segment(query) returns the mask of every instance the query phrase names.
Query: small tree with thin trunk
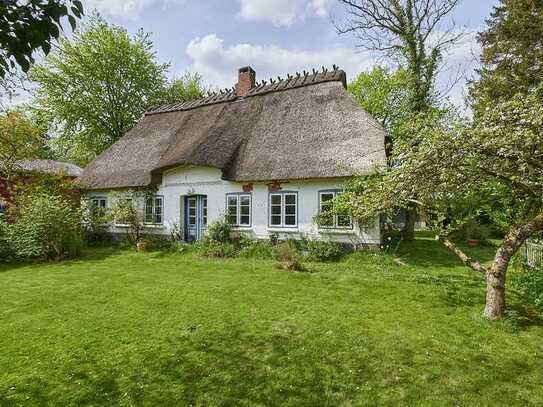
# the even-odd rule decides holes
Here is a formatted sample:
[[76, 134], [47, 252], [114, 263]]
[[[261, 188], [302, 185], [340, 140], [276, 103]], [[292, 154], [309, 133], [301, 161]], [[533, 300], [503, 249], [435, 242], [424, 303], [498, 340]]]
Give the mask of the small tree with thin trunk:
[[[444, 53], [462, 38], [463, 32], [456, 27], [450, 16], [461, 0], [338, 0], [346, 9], [348, 18], [344, 24], [335, 23], [339, 33], [351, 33], [355, 35], [361, 48], [380, 53], [406, 71], [409, 90], [408, 109], [415, 116], [428, 113], [436, 97], [435, 81], [443, 62]], [[406, 226], [403, 233], [406, 240], [413, 240], [416, 212], [413, 206], [409, 204], [407, 213]]]
[[[443, 120], [432, 119], [413, 124], [412, 138], [405, 140], [395, 156], [395, 165], [379, 170], [377, 175], [356, 178], [335, 204], [335, 210], [349, 213], [362, 220], [374, 218], [378, 214], [394, 211], [411, 203], [427, 214], [439, 240], [459, 257], [467, 266], [484, 276], [487, 286], [486, 303], [484, 314], [488, 319], [499, 319], [504, 315], [506, 274], [511, 260], [528, 238], [543, 230], [543, 88], [526, 96], [518, 96], [491, 109], [473, 126], [451, 115]], [[483, 213], [508, 232], [497, 249], [493, 263], [488, 266], [471, 257], [448, 237], [451, 232]]]

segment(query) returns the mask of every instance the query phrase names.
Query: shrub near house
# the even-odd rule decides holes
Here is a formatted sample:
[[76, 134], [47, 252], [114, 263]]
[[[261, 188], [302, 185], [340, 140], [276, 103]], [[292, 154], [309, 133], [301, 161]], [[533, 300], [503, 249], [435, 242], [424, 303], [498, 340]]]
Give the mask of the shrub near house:
[[78, 209], [70, 202], [61, 196], [39, 193], [24, 201], [18, 209], [17, 215], [13, 222], [8, 224], [3, 221], [0, 226], [0, 234], [5, 237], [0, 236], [0, 251], [5, 251], [5, 256], [15, 259], [57, 259], [74, 257], [80, 254], [83, 244], [81, 230], [81, 220]]

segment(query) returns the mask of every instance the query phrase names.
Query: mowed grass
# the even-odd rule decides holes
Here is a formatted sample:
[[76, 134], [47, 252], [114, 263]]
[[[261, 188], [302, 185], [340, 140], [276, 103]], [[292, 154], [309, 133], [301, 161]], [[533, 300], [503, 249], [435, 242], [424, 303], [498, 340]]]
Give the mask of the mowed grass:
[[[312, 273], [289, 273], [277, 269], [272, 261], [246, 260], [203, 260], [190, 254], [140, 253], [103, 249], [90, 252], [82, 260], [57, 264], [0, 266], [0, 405], [211, 406], [278, 406], [434, 405], [438, 406], [543, 405], [543, 328], [540, 316], [510, 293], [511, 312], [505, 322], [489, 323], [481, 317], [484, 299], [483, 279], [468, 270], [436, 242], [423, 239], [402, 248], [401, 255], [407, 266], [400, 266], [381, 254], [357, 253], [338, 263], [308, 265]], [[478, 254], [490, 259], [491, 249], [478, 249]]]

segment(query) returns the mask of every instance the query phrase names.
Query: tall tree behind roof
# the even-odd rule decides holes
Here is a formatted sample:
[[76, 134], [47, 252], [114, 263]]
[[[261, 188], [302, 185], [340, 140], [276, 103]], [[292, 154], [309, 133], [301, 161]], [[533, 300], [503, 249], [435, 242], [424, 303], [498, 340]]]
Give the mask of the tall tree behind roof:
[[[461, 0], [337, 0], [346, 8], [347, 18], [345, 24], [335, 24], [339, 34], [352, 33], [356, 38], [360, 47], [379, 53], [406, 70], [409, 90], [408, 108], [413, 116], [429, 114], [436, 95], [435, 81], [443, 62], [444, 52], [462, 38], [464, 32], [458, 29], [450, 17]], [[409, 208], [403, 234], [404, 240], [414, 240], [416, 215], [414, 208]]]
[[[158, 64], [149, 34], [140, 29], [133, 37], [123, 28], [109, 24], [98, 16], [93, 16], [88, 23], [82, 26], [75, 34], [73, 39], [61, 39], [59, 48], [50, 54], [43, 64], [32, 69], [31, 77], [38, 85], [35, 94], [35, 107], [41, 111], [41, 116], [48, 119], [50, 130], [54, 135], [53, 145], [59, 157], [84, 166], [125, 134], [141, 117], [148, 107], [177, 97], [183, 97], [175, 86], [169, 85], [166, 76], [169, 64]], [[196, 97], [186, 91], [185, 97]]]
[[536, 88], [543, 82], [543, 0], [501, 0], [500, 4], [494, 8], [490, 17], [487, 21], [487, 27], [485, 31], [479, 34], [478, 39], [482, 47], [482, 53], [481, 60], [482, 66], [479, 70], [480, 78], [472, 87], [470, 94], [475, 115], [480, 116], [482, 112], [490, 103], [493, 107], [497, 101], [508, 101], [518, 92], [526, 94], [531, 90]]

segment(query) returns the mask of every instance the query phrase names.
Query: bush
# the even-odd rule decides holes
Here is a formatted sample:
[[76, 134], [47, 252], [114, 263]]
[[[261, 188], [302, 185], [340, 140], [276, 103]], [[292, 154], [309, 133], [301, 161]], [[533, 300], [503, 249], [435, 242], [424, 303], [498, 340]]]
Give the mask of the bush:
[[169, 235], [147, 234], [142, 237], [141, 241], [146, 244], [147, 250], [154, 251], [166, 251], [174, 249], [176, 242], [171, 239]]
[[232, 229], [231, 225], [226, 222], [226, 220], [221, 220], [213, 223], [209, 225], [206, 235], [206, 240], [209, 241], [224, 243], [231, 243], [231, 235]]
[[344, 254], [344, 250], [340, 244], [333, 242], [315, 240], [307, 242], [307, 248], [308, 254], [310, 259], [318, 261], [329, 261], [336, 260]]
[[30, 259], [34, 258], [53, 259], [71, 258], [79, 255], [83, 245], [81, 229], [81, 218], [78, 210], [62, 197], [54, 195], [38, 194], [27, 200], [20, 209], [15, 223], [8, 225], [10, 244], [13, 256], [19, 259]]
[[289, 241], [277, 245], [276, 250], [276, 258], [279, 262], [280, 267], [286, 270], [291, 271], [305, 271], [302, 261], [302, 256], [298, 249]]
[[105, 211], [101, 209], [93, 208], [89, 202], [83, 200], [82, 205], [82, 228], [84, 240], [88, 245], [95, 246], [103, 242], [111, 242], [112, 236], [108, 233], [109, 223], [109, 214]]
[[274, 247], [271, 243], [266, 241], [250, 240], [244, 240], [240, 243], [242, 247], [238, 255], [243, 258], [271, 259], [275, 258], [275, 252]]
[[539, 309], [543, 311], [543, 269], [539, 269], [521, 273], [512, 273], [511, 283], [513, 288], [520, 292], [524, 298], [535, 305]]
[[215, 241], [208, 240], [201, 243], [196, 244], [196, 249], [198, 253], [202, 256], [214, 258], [231, 258], [236, 257], [238, 253], [237, 249], [234, 244], [230, 243], [223, 243]]
[[9, 234], [8, 224], [5, 223], [1, 217], [0, 219], [0, 262], [9, 260], [11, 256], [11, 253], [9, 241], [9, 237], [8, 232]]

